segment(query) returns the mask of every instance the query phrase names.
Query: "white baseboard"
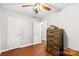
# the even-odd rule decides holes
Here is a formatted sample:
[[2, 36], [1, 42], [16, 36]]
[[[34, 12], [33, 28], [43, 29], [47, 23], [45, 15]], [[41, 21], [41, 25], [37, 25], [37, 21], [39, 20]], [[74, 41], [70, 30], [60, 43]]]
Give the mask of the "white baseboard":
[[[28, 44], [24, 45], [21, 45], [19, 48], [27, 47], [32, 45], [34, 44]], [[5, 50], [1, 50], [0, 53], [1, 54], [3, 52], [8, 51], [13, 49], [3, 49]], [[15, 47], [15, 49], [16, 49], [16, 48]]]
[[[35, 45], [37, 44], [29, 43], [31, 44], [22, 45], [18, 48], [21, 48], [26, 47], [34, 45]], [[3, 49], [5, 50], [1, 50], [0, 53], [1, 54], [3, 52], [8, 51], [13, 49]], [[40, 44], [39, 42], [38, 44]], [[16, 48], [15, 47], [15, 49], [16, 49]]]
[[2, 52], [0, 53], [11, 50], [9, 49], [5, 49], [0, 51]]
[[28, 44], [24, 45], [21, 45], [20, 48], [25, 47], [32, 46], [34, 44]]
[[[32, 44], [21, 45], [19, 48], [28, 47], [29, 46], [36, 45], [34, 44], [30, 43]], [[1, 50], [0, 53], [1, 54], [3, 52], [8, 51], [13, 49], [3, 49], [5, 50]], [[16, 49], [16, 48], [15, 47], [15, 49]]]

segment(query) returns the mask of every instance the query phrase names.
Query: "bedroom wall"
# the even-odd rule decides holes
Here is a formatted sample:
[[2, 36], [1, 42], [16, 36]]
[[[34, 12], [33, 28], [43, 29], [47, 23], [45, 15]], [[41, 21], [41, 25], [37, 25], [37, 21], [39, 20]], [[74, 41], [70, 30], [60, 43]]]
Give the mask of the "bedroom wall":
[[[1, 49], [1, 27], [0, 29], [0, 51]], [[0, 9], [0, 28], [1, 26], [1, 7]]]
[[79, 4], [73, 4], [63, 9], [59, 12], [57, 14], [53, 14], [52, 12], [52, 14], [47, 16], [43, 18], [42, 19], [42, 20], [46, 20], [47, 22], [47, 24], [48, 26], [52, 24], [53, 25], [55, 25], [59, 27], [59, 28], [63, 28], [65, 32], [64, 33], [64, 48], [69, 48], [77, 50], [79, 50], [79, 46], [78, 48], [79, 42]]
[[7, 16], [10, 16], [8, 17], [13, 16], [19, 18], [22, 22], [22, 36], [23, 34], [22, 38], [23, 38], [21, 41], [21, 46], [25, 45], [29, 45], [33, 43], [32, 40], [33, 42], [33, 23], [34, 21], [38, 21], [38, 19], [28, 16], [27, 15], [15, 12], [3, 9], [2, 10], [2, 14], [1, 12], [2, 18], [1, 24], [2, 22], [1, 26], [2, 24], [2, 33], [3, 31], [1, 42], [1, 46], [2, 44], [1, 50], [3, 50], [7, 49], [7, 38], [6, 33], [7, 35], [7, 29], [6, 31], [7, 27]]

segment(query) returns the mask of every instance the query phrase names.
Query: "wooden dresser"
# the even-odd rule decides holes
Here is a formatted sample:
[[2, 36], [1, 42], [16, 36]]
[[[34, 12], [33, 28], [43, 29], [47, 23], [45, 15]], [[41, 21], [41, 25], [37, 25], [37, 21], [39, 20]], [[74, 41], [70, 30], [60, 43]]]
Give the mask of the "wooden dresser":
[[63, 54], [63, 29], [59, 29], [58, 27], [54, 26], [51, 25], [47, 30], [47, 47], [46, 48], [48, 52], [55, 56], [62, 56]]

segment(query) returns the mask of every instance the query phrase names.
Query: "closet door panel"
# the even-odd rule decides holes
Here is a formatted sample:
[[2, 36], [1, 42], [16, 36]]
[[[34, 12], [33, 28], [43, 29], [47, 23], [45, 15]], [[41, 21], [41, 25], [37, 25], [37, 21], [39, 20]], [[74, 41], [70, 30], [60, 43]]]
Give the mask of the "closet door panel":
[[22, 35], [21, 37], [21, 20], [19, 18], [11, 16], [8, 16], [7, 21], [7, 47], [8, 49], [12, 49], [19, 48], [20, 47], [21, 39]]

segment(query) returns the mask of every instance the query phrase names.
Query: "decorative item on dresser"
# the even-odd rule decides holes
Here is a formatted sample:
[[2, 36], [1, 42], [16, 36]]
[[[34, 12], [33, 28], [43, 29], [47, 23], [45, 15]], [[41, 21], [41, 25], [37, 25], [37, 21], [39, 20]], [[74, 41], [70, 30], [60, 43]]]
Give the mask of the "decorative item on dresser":
[[1, 53], [0, 51], [0, 55], [1, 57]]
[[64, 55], [67, 56], [79, 56], [79, 51], [74, 50], [69, 48], [68, 48], [64, 50]]
[[47, 47], [46, 48], [48, 52], [55, 56], [62, 56], [63, 54], [63, 49], [64, 51], [63, 44], [63, 29], [59, 29], [58, 27], [51, 25], [50, 26], [47, 30]]

